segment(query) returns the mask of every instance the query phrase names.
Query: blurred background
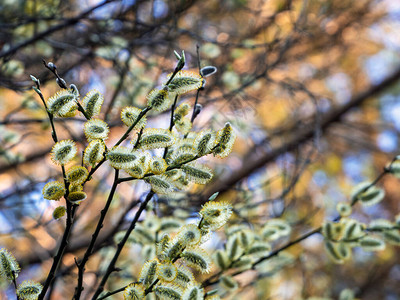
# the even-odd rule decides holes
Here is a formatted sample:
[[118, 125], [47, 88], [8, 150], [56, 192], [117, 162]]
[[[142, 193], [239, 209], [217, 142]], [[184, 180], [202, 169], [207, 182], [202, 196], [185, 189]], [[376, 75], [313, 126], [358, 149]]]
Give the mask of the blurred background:
[[[159, 197], [152, 205], [161, 217], [172, 215], [183, 218], [192, 218], [210, 194], [219, 190], [221, 200], [229, 200], [235, 208], [234, 221], [260, 225], [270, 218], [281, 217], [293, 226], [291, 237], [277, 242], [276, 247], [334, 218], [336, 203], [349, 200], [352, 187], [363, 181], [373, 180], [398, 153], [400, 126], [400, 52], [400, 2], [396, 0], [252, 0], [199, 1], [162, 0], [84, 1], [64, 0], [1, 0], [0, 5], [0, 246], [12, 251], [23, 268], [20, 279], [44, 280], [51, 265], [51, 257], [63, 231], [66, 222], [52, 220], [52, 212], [60, 203], [44, 200], [41, 191], [46, 182], [61, 178], [60, 168], [51, 163], [49, 153], [53, 144], [47, 115], [38, 97], [31, 89], [30, 73], [40, 79], [45, 99], [59, 90], [53, 75], [43, 66], [42, 59], [55, 63], [61, 77], [77, 86], [82, 97], [90, 90], [97, 89], [106, 97], [101, 116], [109, 123], [111, 130], [109, 144], [114, 144], [125, 131], [120, 118], [121, 107], [129, 106], [145, 107], [147, 93], [164, 82], [175, 66], [174, 50], [186, 52], [186, 68], [198, 72], [198, 58], [202, 67], [213, 64], [219, 71], [209, 78], [198, 99], [204, 108], [194, 124], [194, 130], [219, 129], [229, 120], [238, 136], [232, 155], [222, 160], [210, 157], [205, 160], [215, 171], [214, 181], [205, 186], [194, 186], [185, 192], [178, 192], [171, 197]], [[352, 260], [343, 265], [334, 265], [323, 251], [322, 238], [318, 233], [287, 250], [293, 258], [284, 266], [256, 276], [253, 271], [240, 274], [240, 288], [230, 299], [308, 299], [312, 297], [335, 299], [344, 288], [353, 289], [359, 299], [400, 299], [400, 278], [399, 249], [391, 246], [377, 253], [354, 252]], [[113, 179], [112, 169], [105, 163], [87, 186], [88, 199], [81, 204], [69, 247], [52, 290], [52, 299], [71, 298], [76, 278], [75, 257], [81, 257], [104, 203]], [[109, 229], [121, 219], [120, 230], [132, 219], [137, 201], [149, 190], [143, 182], [121, 184], [104, 226]], [[398, 179], [387, 175], [378, 184], [387, 191], [384, 200], [377, 206], [366, 209], [359, 206], [354, 207], [354, 218], [366, 222], [375, 218], [393, 219], [400, 210], [400, 189]], [[87, 144], [83, 131], [84, 117], [56, 119], [56, 127], [61, 139], [74, 139], [82, 151]], [[100, 251], [89, 262], [85, 284], [94, 284], [101, 259], [108, 254]], [[166, 128], [169, 123], [169, 112], [148, 117], [148, 126]], [[1, 297], [13, 299], [13, 292], [4, 282]], [[115, 277], [111, 283], [117, 288], [123, 280], [130, 281], [129, 275], [125, 278]], [[193, 104], [196, 93], [189, 93], [181, 99]], [[104, 248], [113, 242], [105, 239]]]

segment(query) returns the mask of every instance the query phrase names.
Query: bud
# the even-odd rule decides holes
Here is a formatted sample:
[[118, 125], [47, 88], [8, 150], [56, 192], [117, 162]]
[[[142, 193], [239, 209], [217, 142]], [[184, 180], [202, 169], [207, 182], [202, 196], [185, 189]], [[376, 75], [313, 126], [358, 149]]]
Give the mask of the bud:
[[154, 260], [149, 261], [144, 264], [142, 268], [139, 276], [139, 280], [143, 285], [147, 287], [151, 285], [156, 279], [156, 275], [157, 267], [158, 263], [159, 263], [157, 259], [152, 259]]
[[102, 120], [98, 119], [91, 119], [84, 124], [84, 131], [86, 138], [90, 141], [95, 139], [99, 139], [104, 140], [108, 138], [109, 129], [107, 123]]
[[125, 107], [121, 112], [121, 119], [124, 124], [129, 127], [135, 123], [134, 129], [140, 129], [145, 128], [146, 124], [146, 117], [144, 116], [139, 120], [138, 121], [139, 114], [143, 111], [140, 109], [135, 107], [129, 106], [130, 107]]
[[167, 251], [167, 255], [170, 260], [173, 260], [177, 258], [181, 255], [181, 253], [185, 247], [184, 241], [178, 238], [174, 238], [170, 243]]
[[81, 191], [79, 191], [75, 192], [69, 193], [68, 198], [69, 201], [74, 204], [80, 204], [80, 202], [84, 201], [87, 197], [86, 193]]
[[85, 182], [89, 174], [88, 170], [84, 167], [80, 166], [75, 166], [71, 168], [66, 172], [66, 175], [68, 182], [73, 183], [79, 185]]
[[163, 262], [157, 265], [157, 276], [159, 280], [166, 282], [170, 282], [174, 281], [177, 276], [178, 272], [177, 267], [171, 262], [170, 262], [166, 261], [168, 262]]
[[337, 204], [336, 209], [339, 213], [341, 217], [347, 217], [351, 215], [352, 211], [352, 210], [351, 206], [347, 203], [346, 203], [341, 202]]
[[197, 134], [197, 135], [195, 139], [194, 140], [194, 148], [196, 149], [197, 153], [199, 156], [203, 156], [210, 153], [212, 149], [213, 149], [215, 145], [216, 135], [212, 130], [204, 130]]
[[185, 54], [183, 49], [181, 55], [179, 55], [175, 50], [174, 53], [175, 55], [178, 60], [178, 63], [176, 69], [180, 70], [184, 67], [185, 63]]
[[[202, 78], [200, 75], [193, 72], [188, 71], [184, 70], [180, 70], [175, 76], [168, 85], [169, 91], [170, 93], [179, 95], [184, 94], [191, 91], [199, 89], [202, 85]], [[168, 80], [172, 76], [172, 72], [170, 75], [169, 73]]]
[[191, 108], [189, 104], [184, 102], [177, 107], [174, 112], [174, 121], [177, 122], [181, 121], [183, 117], [187, 115], [189, 112]]
[[96, 90], [90, 90], [86, 95], [82, 101], [83, 107], [87, 115], [91, 118], [100, 114], [100, 112], [102, 105], [104, 101], [104, 98], [102, 94]]
[[179, 121], [175, 122], [175, 127], [178, 132], [184, 135], [188, 133], [192, 127], [192, 123], [189, 118], [184, 117]]
[[186, 224], [188, 225], [184, 225], [178, 233], [177, 236], [180, 240], [181, 239], [186, 246], [191, 246], [199, 244], [199, 243], [201, 239], [201, 232], [198, 227], [194, 224]]
[[198, 286], [193, 283], [186, 287], [186, 288], [182, 296], [182, 300], [203, 300], [204, 298], [204, 290]]
[[224, 270], [228, 268], [231, 262], [228, 256], [225, 251], [221, 250], [217, 250], [214, 255], [214, 261], [218, 267], [222, 270]]
[[365, 252], [366, 251], [377, 251], [384, 250], [385, 248], [385, 243], [379, 239], [367, 236], [363, 238], [362, 238], [359, 244]]
[[167, 110], [170, 106], [172, 101], [170, 97], [168, 97], [168, 87], [164, 87], [164, 88], [160, 90], [156, 89], [153, 90], [148, 94], [147, 99], [148, 99], [147, 106], [153, 109], [158, 112], [161, 112]]
[[394, 229], [392, 230], [388, 230], [383, 233], [383, 236], [387, 242], [393, 245], [400, 246], [400, 232], [398, 229]]
[[212, 178], [213, 174], [211, 169], [203, 165], [201, 165], [197, 163], [191, 162], [193, 163], [188, 163], [184, 165], [180, 168], [184, 171], [189, 180], [195, 183], [200, 184], [205, 184], [209, 182]]
[[211, 261], [207, 252], [201, 248], [197, 247], [196, 248], [186, 249], [184, 251], [181, 255], [181, 257], [189, 267], [192, 267], [203, 273], [209, 273], [209, 272], [211, 268]]
[[31, 80], [37, 85], [35, 86], [40, 86], [40, 80], [35, 77], [36, 76], [30, 75]]
[[93, 139], [88, 145], [84, 151], [83, 158], [83, 163], [86, 165], [94, 167], [95, 165], [103, 159], [105, 148], [104, 142], [100, 139]]
[[[253, 259], [248, 256], [241, 256], [240, 258], [232, 263], [232, 268], [239, 268], [243, 270], [248, 269], [249, 269], [252, 267]], [[261, 257], [265, 255], [265, 253], [261, 254], [261, 252], [259, 256]]]
[[197, 104], [195, 105], [194, 116], [197, 117], [198, 113], [199, 115], [202, 110], [203, 106], [200, 104]]
[[385, 219], [376, 219], [371, 221], [368, 227], [370, 228], [368, 229], [385, 230], [390, 230], [394, 225], [393, 223]]
[[38, 283], [30, 281], [23, 281], [18, 287], [16, 293], [19, 299], [29, 300], [33, 300], [38, 299], [38, 297], [42, 290], [42, 285]]
[[106, 155], [106, 157], [109, 161], [111, 166], [117, 169], [128, 169], [134, 167], [138, 162], [138, 158], [140, 157], [140, 153], [137, 151], [132, 151], [126, 147], [120, 146], [110, 150]]
[[215, 230], [223, 226], [227, 221], [230, 217], [232, 213], [232, 207], [229, 203], [221, 202], [209, 201], [204, 205], [199, 213], [202, 217], [204, 222], [210, 230]]
[[57, 181], [51, 181], [45, 185], [42, 191], [43, 197], [48, 200], [53, 200], [57, 201], [65, 194], [65, 190], [64, 186], [61, 182]]
[[42, 92], [37, 88], [38, 87], [32, 86], [32, 88], [37, 94], [42, 96]]
[[56, 221], [57, 220], [64, 216], [66, 212], [66, 207], [64, 206], [58, 206], [58, 207], [54, 209], [53, 213], [53, 217]]
[[182, 265], [183, 266], [178, 266], [178, 271], [177, 276], [174, 282], [179, 285], [183, 287], [186, 287], [190, 282], [195, 280], [193, 273], [186, 267]]
[[151, 176], [145, 179], [145, 181], [149, 183], [151, 186], [151, 188], [155, 193], [160, 194], [167, 194], [173, 191], [174, 190], [174, 186], [172, 184], [165, 176], [161, 175], [157, 175], [155, 176]]
[[237, 289], [238, 288], [238, 284], [236, 280], [232, 277], [231, 276], [227, 276], [223, 275], [220, 279], [220, 283], [222, 287], [229, 291], [233, 291]]
[[48, 111], [52, 114], [59, 116], [64, 116], [69, 114], [72, 110], [76, 109], [76, 97], [71, 91], [65, 90], [61, 90], [47, 100], [47, 105]]
[[[145, 129], [142, 134], [140, 138], [140, 140], [138, 144], [138, 148], [145, 150], [153, 149], [162, 148], [168, 147], [174, 144], [176, 140], [169, 130], [163, 129], [149, 128], [151, 129]], [[132, 144], [136, 144], [136, 140], [132, 140], [131, 142]]]
[[236, 137], [236, 135], [233, 130], [229, 122], [225, 124], [224, 128], [223, 128], [217, 132], [217, 134], [216, 141], [218, 145], [214, 150], [214, 155], [223, 158], [229, 155], [232, 150]]
[[205, 66], [207, 67], [203, 67], [200, 71], [200, 73], [203, 77], [207, 77], [212, 75], [217, 72], [217, 68], [213, 66]]
[[9, 280], [13, 280], [18, 277], [18, 273], [20, 272], [20, 268], [16, 260], [12, 254], [10, 252], [3, 248], [1, 248], [0, 251], [0, 278], [4, 277]]
[[229, 237], [226, 245], [226, 249], [229, 259], [232, 261], [237, 259], [243, 254], [244, 250], [241, 245], [238, 237], [236, 236], [232, 236], [234, 237]]
[[169, 165], [176, 166], [178, 166], [182, 164], [187, 163], [194, 159], [196, 156], [196, 151], [191, 147], [179, 147], [177, 150], [173, 151], [170, 157], [169, 161]]
[[69, 86], [71, 92], [78, 98], [80, 96], [79, 91], [76, 85], [74, 84], [70, 84], [70, 88]]
[[272, 219], [269, 219], [264, 225], [270, 228], [276, 228], [278, 231], [280, 237], [289, 235], [291, 231], [291, 228], [289, 224], [284, 220], [276, 218]]
[[156, 157], [153, 157], [150, 162], [150, 171], [155, 174], [158, 175], [164, 173], [167, 168], [167, 164], [163, 158], [161, 157]]
[[64, 165], [73, 160], [77, 153], [77, 148], [75, 142], [72, 140], [62, 140], [58, 142], [53, 146], [51, 154], [51, 158], [54, 163], [58, 165]]
[[125, 300], [135, 300], [144, 299], [145, 297], [145, 289], [143, 285], [142, 284], [134, 283], [129, 285], [125, 288], [123, 295], [124, 299]]
[[384, 197], [384, 190], [371, 185], [369, 182], [363, 182], [354, 187], [354, 188], [352, 192], [352, 203], [354, 203], [358, 201], [361, 201], [364, 206], [370, 206], [379, 203]]
[[49, 62], [48, 61], [47, 66], [50, 70], [54, 72], [57, 68], [55, 64], [51, 62]]
[[154, 289], [154, 291], [156, 295], [159, 299], [172, 300], [176, 300], [181, 299], [181, 295], [183, 294], [183, 291], [178, 285], [174, 284], [171, 284], [167, 285], [157, 285]]
[[334, 262], [340, 264], [342, 264], [344, 261], [339, 252], [336, 244], [330, 241], [325, 241], [325, 249], [330, 259]]
[[180, 60], [181, 58], [181, 57], [177, 51], [175, 50], [174, 49], [174, 54], [177, 60]]
[[66, 88], [66, 84], [65, 80], [61, 78], [57, 78], [56, 81], [57, 84], [62, 88]]

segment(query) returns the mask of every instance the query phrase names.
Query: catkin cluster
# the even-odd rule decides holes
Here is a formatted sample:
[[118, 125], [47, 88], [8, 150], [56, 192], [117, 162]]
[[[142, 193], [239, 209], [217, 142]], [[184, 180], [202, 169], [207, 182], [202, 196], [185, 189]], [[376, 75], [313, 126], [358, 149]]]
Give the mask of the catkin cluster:
[[340, 216], [339, 222], [331, 221], [325, 222], [321, 228], [321, 232], [324, 237], [326, 251], [331, 260], [336, 263], [341, 264], [351, 259], [353, 248], [359, 247], [365, 251], [379, 251], [385, 249], [386, 243], [394, 245], [400, 246], [400, 216], [398, 216], [395, 222], [384, 219], [374, 219], [367, 225], [351, 217], [352, 211], [352, 205], [359, 202], [364, 206], [370, 206], [379, 203], [384, 197], [384, 190], [367, 182], [363, 182], [353, 188], [351, 199], [351, 203], [339, 202], [336, 208]]
[[219, 299], [218, 295], [206, 295], [202, 287], [196, 280], [193, 271], [208, 273], [211, 269], [211, 256], [201, 245], [208, 240], [213, 232], [224, 225], [232, 214], [232, 207], [229, 203], [212, 201], [215, 196], [204, 205], [200, 212], [201, 219], [195, 224], [184, 224], [177, 218], [165, 218], [159, 219], [154, 216], [151, 220], [147, 219], [134, 229], [131, 242], [143, 245], [142, 255], [147, 259], [140, 272], [138, 281], [127, 286], [124, 292], [124, 300], [144, 299], [146, 295], [154, 294], [161, 299], [180, 299], [184, 300], [195, 299]]
[[[159, 194], [166, 194], [175, 190], [187, 188], [191, 183], [205, 184], [211, 180], [213, 176], [211, 169], [195, 161], [201, 157], [210, 154], [223, 158], [227, 156], [232, 149], [236, 136], [229, 122], [222, 129], [216, 132], [209, 129], [198, 132], [191, 132], [192, 124], [189, 114], [192, 109], [188, 103], [182, 103], [174, 109], [170, 128], [146, 128], [146, 113], [151, 110], [162, 112], [175, 105], [179, 96], [190, 91], [198, 89], [203, 86], [204, 80], [200, 74], [184, 70], [168, 75], [167, 83], [160, 88], [152, 90], [147, 97], [147, 107], [143, 109], [129, 106], [122, 109], [121, 114], [121, 120], [127, 127], [126, 136], [115, 145], [111, 146], [106, 144], [110, 131], [107, 123], [99, 118], [104, 98], [98, 91], [92, 90], [80, 101], [78, 91], [76, 87], [58, 92], [47, 101], [47, 109], [52, 115], [62, 117], [72, 117], [80, 110], [87, 119], [82, 128], [88, 143], [83, 152], [82, 164], [66, 168], [65, 182], [55, 181], [47, 183], [43, 189], [43, 198], [50, 200], [60, 200], [64, 195], [71, 203], [78, 204], [87, 198], [83, 188], [84, 184], [89, 180], [89, 170], [106, 161], [114, 168], [123, 170], [133, 179], [143, 179], [150, 184], [153, 191]], [[76, 143], [72, 140], [62, 140], [55, 143], [51, 153], [52, 160], [55, 164], [66, 166], [75, 161], [78, 150]], [[59, 208], [54, 214], [54, 218], [60, 218], [65, 210]], [[157, 155], [155, 150], [160, 148], [164, 149], [164, 155]], [[125, 140], [130, 140], [130, 146], [120, 144]]]

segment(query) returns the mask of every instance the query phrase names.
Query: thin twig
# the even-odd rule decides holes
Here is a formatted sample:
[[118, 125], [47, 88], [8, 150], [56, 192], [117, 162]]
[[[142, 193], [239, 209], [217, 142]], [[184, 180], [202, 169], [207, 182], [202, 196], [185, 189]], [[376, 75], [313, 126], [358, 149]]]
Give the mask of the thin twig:
[[104, 287], [109, 277], [114, 270], [115, 272], [115, 265], [123, 248], [129, 237], [131, 233], [134, 229], [142, 213], [145, 209], [148, 203], [152, 198], [155, 192], [150, 191], [146, 197], [146, 199], [142, 202], [131, 223], [122, 240], [118, 243], [116, 252], [115, 252], [114, 256], [109, 264], [105, 273], [92, 299], [93, 300], [97, 299], [98, 297], [104, 289]]
[[113, 184], [110, 192], [105, 206], [101, 212], [100, 217], [95, 230], [93, 234], [89, 245], [81, 261], [77, 263], [78, 271], [78, 283], [75, 289], [75, 293], [72, 299], [80, 299], [81, 293], [83, 289], [83, 277], [85, 269], [85, 266], [91, 254], [92, 254], [93, 248], [97, 239], [101, 229], [102, 229], [104, 220], [113, 199], [118, 183], [119, 170], [115, 168], [115, 174]]

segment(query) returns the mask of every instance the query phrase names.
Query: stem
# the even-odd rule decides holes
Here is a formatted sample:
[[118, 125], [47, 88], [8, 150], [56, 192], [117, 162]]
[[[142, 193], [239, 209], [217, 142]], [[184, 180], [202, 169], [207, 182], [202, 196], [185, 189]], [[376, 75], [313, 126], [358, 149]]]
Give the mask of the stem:
[[[71, 232], [74, 217], [77, 206], [72, 204], [67, 200], [69, 191], [69, 183], [66, 178], [66, 174], [64, 165], [61, 166], [63, 176], [64, 184], [66, 190], [64, 196], [66, 202], [67, 210], [66, 227], [59, 247], [56, 255], [54, 258], [53, 263], [45, 282], [42, 290], [39, 296], [38, 295], [38, 300], [42, 300], [44, 297], [52, 281], [54, 280], [55, 274], [59, 266], [68, 243], [69, 236]], [[39, 95], [43, 103], [47, 113], [52, 129], [52, 137], [54, 142], [57, 143], [58, 139], [54, 123], [54, 116], [49, 112], [44, 98], [40, 90], [40, 86], [37, 82], [36, 86], [39, 91], [37, 94]]]
[[[195, 111], [196, 109], [196, 104], [197, 106], [200, 90], [203, 88], [199, 88], [197, 91], [195, 101], [193, 108], [191, 119], [191, 123], [193, 124], [194, 120], [196, 117]], [[200, 58], [199, 49], [199, 45], [196, 45], [197, 59], [198, 66], [199, 72], [200, 75], [201, 73], [201, 67]]]
[[[133, 129], [138, 122], [147, 114], [147, 112], [151, 110], [151, 108], [147, 107], [146, 108], [142, 110], [138, 117], [133, 124], [129, 127], [125, 133], [120, 139], [114, 146], [114, 147], [119, 145], [120, 144], [127, 138], [129, 134]], [[84, 184], [91, 179], [91, 177], [95, 172], [106, 160], [105, 156], [94, 168], [92, 168], [90, 172], [88, 177], [84, 183]]]
[[[105, 295], [97, 299], [99, 300], [104, 299], [110, 296], [118, 293], [124, 291], [129, 284], [125, 286], [116, 290], [106, 293]], [[159, 279], [156, 279], [145, 291], [145, 295], [149, 294], [157, 283], [159, 282]], [[172, 263], [174, 263], [179, 259], [181, 254], [186, 248], [187, 247], [184, 247], [177, 256], [172, 259]], [[199, 220], [198, 228], [201, 229], [203, 220], [203, 217]], [[131, 282], [130, 284], [132, 284]]]
[[82, 113], [87, 120], [90, 120], [90, 118], [87, 114], [85, 110], [82, 106], [78, 100], [75, 101], [78, 106], [78, 110]]
[[[212, 153], [219, 145], [218, 143], [217, 145], [213, 147], [209, 153], [205, 153], [204, 155], [196, 155], [196, 156], [181, 163], [176, 165], [174, 165], [167, 167], [166, 171], [170, 171], [171, 170], [180, 168], [183, 165], [196, 160], [204, 156]], [[131, 177], [125, 177], [119, 179], [119, 183], [133, 180], [137, 180], [139, 178]], [[143, 176], [143, 178], [144, 178], [156, 175], [152, 173], [148, 173]]]
[[77, 264], [78, 268], [78, 283], [75, 289], [75, 293], [72, 299], [80, 299], [81, 293], [83, 290], [83, 277], [85, 269], [85, 265], [87, 262], [91, 254], [92, 254], [93, 248], [98, 237], [99, 233], [103, 226], [103, 222], [110, 206], [114, 196], [118, 183], [119, 170], [115, 169], [114, 181], [104, 209], [101, 212], [100, 218], [97, 224], [95, 231], [92, 236], [90, 243], [84, 255], [84, 256], [79, 264]]
[[17, 300], [21, 300], [20, 299], [17, 293], [17, 285], [16, 280], [15, 273], [13, 270], [12, 275], [13, 273], [13, 277], [12, 281], [16, 292], [16, 296]]
[[[174, 126], [174, 112], [177, 101], [179, 95], [176, 95], [173, 103], [171, 107], [171, 112], [170, 123], [169, 130], [171, 133]], [[168, 149], [170, 147], [165, 147], [163, 155], [163, 159], [165, 159], [167, 155]]]
[[[58, 80], [57, 82], [61, 88], [65, 89], [69, 89], [68, 88], [65, 83], [64, 79], [60, 77], [56, 68], [50, 68], [44, 59], [43, 62], [44, 66], [54, 74]], [[85, 110], [77, 99], [75, 99], [75, 101], [78, 107], [78, 109], [84, 116], [87, 120], [90, 120], [90, 118], [87, 114]]]
[[44, 297], [51, 283], [54, 279], [55, 275], [61, 261], [66, 248], [68, 245], [68, 241], [72, 226], [73, 222], [73, 216], [75, 215], [75, 211], [77, 207], [76, 205], [72, 205], [69, 201], [66, 201], [67, 210], [67, 214], [66, 227], [58, 250], [53, 262], [52, 266], [45, 282], [42, 290], [39, 296], [38, 295], [38, 300], [44, 299]]
[[101, 281], [99, 286], [96, 291], [92, 299], [93, 300], [97, 299], [98, 297], [104, 289], [104, 287], [109, 277], [114, 270], [115, 272], [115, 265], [120, 254], [131, 233], [134, 229], [142, 213], [145, 209], [148, 203], [152, 198], [155, 192], [151, 191], [150, 191], [146, 197], [146, 199], [141, 204], [136, 214], [122, 240], [118, 243], [116, 252], [114, 256], [109, 264], [105, 273]]
[[[254, 270], [256, 266], [262, 262], [271, 258], [278, 255], [280, 252], [285, 250], [295, 245], [313, 235], [320, 232], [323, 226], [320, 226], [303, 235], [279, 248], [272, 252], [270, 254], [260, 258], [252, 264], [252, 269]], [[370, 188], [378, 183], [386, 174], [390, 173], [391, 168], [393, 164], [397, 159], [394, 157], [387, 168], [386, 166], [381, 173], [366, 187], [360, 192], [360, 194], [366, 191]], [[222, 270], [215, 274], [202, 283], [202, 287], [206, 287], [218, 283], [220, 276], [225, 272]], [[358, 198], [356, 197], [351, 201], [351, 206], [354, 206], [358, 202]], [[230, 275], [235, 276], [240, 274], [244, 271], [238, 271]], [[339, 216], [332, 221], [337, 222], [342, 218]], [[231, 265], [234, 263], [232, 261]]]
[[147, 107], [143, 109], [138, 116], [135, 122], [129, 127], [125, 133], [119, 140], [115, 145], [116, 146], [120, 145], [128, 136], [131, 131], [132, 131], [135, 126], [141, 119], [146, 113], [152, 109], [151, 107]]

